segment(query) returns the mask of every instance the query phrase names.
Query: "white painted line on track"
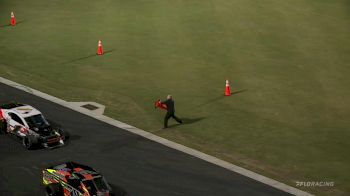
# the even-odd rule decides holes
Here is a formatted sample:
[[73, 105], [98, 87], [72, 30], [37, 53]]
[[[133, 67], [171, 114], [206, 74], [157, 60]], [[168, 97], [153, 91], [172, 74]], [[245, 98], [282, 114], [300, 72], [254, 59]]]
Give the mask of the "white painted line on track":
[[52, 102], [73, 110], [109, 124], [133, 133], [166, 146], [177, 150], [201, 159], [234, 172], [250, 178], [275, 188], [286, 192], [294, 195], [303, 196], [312, 196], [312, 194], [306, 192], [285, 184], [264, 176], [222, 160], [210, 155], [203, 153], [199, 151], [185, 146], [166, 139], [124, 123], [103, 115], [94, 113], [87, 110], [79, 106], [39, 91], [25, 86], [9, 80], [2, 77], [0, 77], [0, 82], [7, 85], [21, 90]]

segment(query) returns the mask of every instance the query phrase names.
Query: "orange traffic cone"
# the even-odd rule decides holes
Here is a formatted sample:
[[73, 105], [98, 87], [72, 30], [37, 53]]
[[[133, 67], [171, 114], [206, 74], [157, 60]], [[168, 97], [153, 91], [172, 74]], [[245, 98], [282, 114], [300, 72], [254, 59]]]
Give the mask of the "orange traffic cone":
[[97, 55], [103, 55], [103, 51], [101, 39], [100, 41], [99, 39], [97, 51]]
[[224, 95], [226, 96], [230, 96], [231, 94], [229, 82], [230, 81], [226, 80], [225, 94]]
[[10, 23], [13, 27], [14, 26], [16, 25], [16, 20], [13, 12], [11, 12], [11, 16]]

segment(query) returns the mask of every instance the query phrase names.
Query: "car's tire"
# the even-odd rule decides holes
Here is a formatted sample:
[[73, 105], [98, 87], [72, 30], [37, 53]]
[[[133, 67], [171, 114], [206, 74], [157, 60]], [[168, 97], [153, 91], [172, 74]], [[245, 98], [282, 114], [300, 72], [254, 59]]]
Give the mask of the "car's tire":
[[27, 149], [33, 149], [33, 148], [36, 144], [37, 146], [38, 140], [35, 136], [31, 135], [28, 135], [22, 138], [22, 142], [23, 146]]
[[61, 185], [57, 183], [53, 183], [48, 185], [47, 185], [45, 189], [46, 190], [45, 192], [47, 196], [62, 196], [63, 194], [63, 190]]
[[0, 120], [0, 134], [6, 134], [7, 132], [7, 125], [6, 121], [4, 121]]
[[65, 137], [64, 138], [63, 140], [65, 141], [69, 139], [70, 137], [69, 131], [68, 133], [67, 131], [60, 129], [57, 130], [60, 135]]

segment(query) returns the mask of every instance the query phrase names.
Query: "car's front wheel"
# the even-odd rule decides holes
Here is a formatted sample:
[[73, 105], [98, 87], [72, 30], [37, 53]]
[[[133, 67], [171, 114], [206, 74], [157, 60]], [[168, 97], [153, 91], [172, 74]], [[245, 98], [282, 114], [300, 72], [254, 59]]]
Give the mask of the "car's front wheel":
[[7, 125], [6, 121], [4, 121], [0, 120], [0, 134], [5, 134], [7, 131]]
[[58, 133], [62, 136], [63, 136], [63, 140], [65, 141], [69, 139], [70, 135], [69, 132], [66, 131], [61, 129], [58, 129]]
[[35, 136], [31, 135], [28, 135], [22, 138], [22, 143], [24, 147], [28, 149], [32, 149], [37, 143], [37, 138]]

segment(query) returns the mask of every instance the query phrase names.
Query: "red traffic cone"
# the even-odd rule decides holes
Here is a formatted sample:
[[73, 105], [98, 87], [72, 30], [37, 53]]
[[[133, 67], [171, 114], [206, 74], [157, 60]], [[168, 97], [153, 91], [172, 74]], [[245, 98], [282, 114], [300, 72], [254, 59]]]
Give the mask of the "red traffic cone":
[[103, 55], [103, 51], [101, 39], [100, 41], [99, 39], [97, 51], [97, 55]]
[[230, 96], [231, 94], [229, 82], [230, 81], [226, 80], [225, 94], [224, 95], [226, 96]]
[[11, 16], [10, 23], [13, 27], [14, 26], [16, 25], [16, 20], [13, 12], [11, 12]]

